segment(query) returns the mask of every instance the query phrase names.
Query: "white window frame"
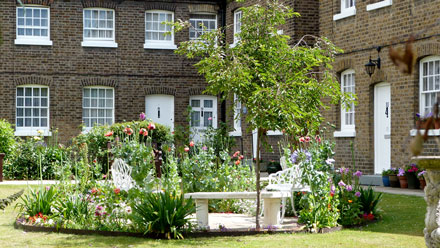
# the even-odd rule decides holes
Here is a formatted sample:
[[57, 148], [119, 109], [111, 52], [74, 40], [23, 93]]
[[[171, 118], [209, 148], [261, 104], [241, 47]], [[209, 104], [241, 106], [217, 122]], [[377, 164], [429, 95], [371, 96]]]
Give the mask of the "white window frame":
[[241, 110], [242, 108], [241, 103], [238, 99], [237, 95], [235, 94], [234, 94], [233, 119], [233, 129], [235, 129], [228, 134], [231, 136], [242, 136], [242, 127], [241, 114]]
[[[116, 21], [115, 16], [115, 11], [114, 9], [102, 8], [87, 8], [83, 9], [83, 40], [81, 44], [84, 47], [99, 47], [116, 48], [119, 46], [118, 45], [115, 41], [115, 32], [116, 34], [115, 25]], [[93, 38], [85, 37], [85, 12], [88, 11], [94, 11], [92, 10], [105, 11], [111, 11], [113, 14], [113, 25], [112, 32], [113, 36], [110, 38]], [[99, 28], [95, 28], [98, 29], [99, 31]], [[99, 12], [98, 15], [99, 17]]]
[[[341, 130], [336, 132], [334, 132], [334, 137], [353, 137], [356, 135], [355, 128], [355, 122], [356, 118], [355, 117], [355, 107], [353, 102], [350, 109], [346, 109], [344, 105], [346, 104], [341, 104], [340, 108], [341, 108], [340, 114], [341, 120]], [[353, 69], [349, 69], [344, 71], [341, 73], [341, 92], [343, 93], [347, 92], [351, 92], [355, 94], [356, 85], [355, 80], [355, 72]], [[350, 114], [351, 112], [353, 115], [353, 123], [351, 124], [346, 124], [346, 114]], [[351, 75], [351, 80], [352, 78], [351, 84], [348, 86], [346, 84], [346, 77], [344, 77], [349, 75]], [[346, 91], [345, 88], [347, 88], [347, 87], [353, 88], [349, 90], [351, 91]]]
[[[235, 45], [238, 41], [239, 43], [240, 38], [236, 36], [241, 32], [242, 21], [241, 23], [242, 14], [243, 14], [242, 10], [236, 10], [234, 13], [234, 34], [233, 45]], [[240, 30], [238, 32], [237, 28], [237, 24], [238, 25], [240, 26]]]
[[[210, 15], [214, 16], [214, 19], [198, 18], [190, 17], [189, 21], [200, 21], [207, 20], [211, 21], [213, 20], [215, 21], [215, 25], [214, 29], [208, 29], [210, 28], [206, 27], [206, 32], [209, 32], [213, 30], [216, 30], [218, 26], [218, 22], [217, 20], [218, 18], [216, 14], [210, 13], [193, 13], [196, 15]], [[196, 30], [196, 33], [199, 32], [203, 33], [199, 35], [197, 35], [197, 38], [193, 38], [189, 37], [189, 40], [199, 40], [199, 38], [198, 37], [204, 33], [203, 30], [197, 31], [199, 30], [195, 27], [190, 26], [188, 34], [190, 37], [190, 33], [193, 28]]]
[[[161, 14], [171, 14], [172, 18], [171, 19], [172, 22], [174, 22], [174, 12], [170, 11], [158, 10], [149, 10], [145, 12], [145, 21], [144, 19], [145, 31], [144, 29], [145, 38], [144, 49], [177, 49], [177, 47], [174, 42], [174, 31], [173, 33], [174, 28], [172, 27], [171, 26], [171, 31], [172, 31], [170, 35], [171, 36], [171, 40], [147, 40], [147, 36], [146, 34], [148, 30], [147, 29], [147, 13], [152, 13], [152, 14], [156, 13]], [[163, 34], [158, 34], [161, 35]]]
[[[114, 87], [98, 86], [86, 86], [88, 87], [83, 87], [82, 92], [82, 120], [84, 124], [84, 131], [88, 132], [89, 131], [94, 127], [92, 126], [86, 126], [85, 118], [89, 118], [90, 123], [92, 118], [90, 110], [95, 109], [97, 110], [97, 114], [96, 119], [104, 119], [105, 122], [104, 125], [107, 125], [106, 120], [108, 118], [107, 116], [103, 117], [99, 117], [99, 113], [98, 115], [99, 110], [105, 110], [112, 109], [111, 124], [114, 124], [115, 118], [115, 91]], [[112, 106], [108, 108], [106, 100], [110, 99], [107, 96], [107, 94], [104, 98], [106, 107], [99, 107], [99, 101], [101, 97], [99, 95], [99, 90], [107, 90], [110, 89], [113, 91], [112, 98]], [[96, 89], [98, 90], [96, 98], [97, 102], [97, 106], [92, 108], [91, 103], [93, 97], [91, 95], [91, 90], [90, 92], [90, 96], [86, 97], [90, 99], [90, 103], [88, 107], [85, 107], [85, 97], [86, 99], [84, 92], [85, 89]], [[89, 112], [88, 116], [85, 116], [85, 112], [86, 108]], [[96, 125], [100, 125], [99, 120], [96, 124]]]
[[[39, 136], [42, 135], [37, 132], [39, 131], [43, 131], [43, 136], [51, 136], [50, 127], [50, 89], [48, 86], [40, 85], [26, 84], [28, 85], [20, 85], [16, 87], [15, 108], [15, 122], [16, 126], [15, 135], [18, 136]], [[47, 121], [47, 127], [33, 127], [33, 119], [34, 99], [33, 93], [35, 88], [40, 89], [40, 93], [39, 100], [40, 98], [38, 109], [42, 110], [41, 103], [41, 89], [43, 88], [47, 89], [47, 117], [46, 115]], [[21, 106], [23, 109], [32, 109], [31, 114], [31, 127], [24, 127], [25, 120], [23, 120], [23, 126], [21, 127], [17, 126], [18, 118], [17, 113], [19, 97], [18, 94], [18, 88], [24, 88], [23, 92], [23, 96], [19, 98], [23, 98], [23, 105]], [[31, 103], [32, 106], [25, 107], [26, 95], [25, 90], [27, 88], [32, 88]], [[25, 115], [25, 110], [23, 112], [23, 119], [27, 116]], [[40, 122], [41, 125], [41, 112], [40, 115]]]
[[[50, 39], [50, 8], [45, 6], [35, 5], [25, 5], [24, 7], [20, 6], [16, 6], [16, 38], [14, 42], [17, 45], [34, 45], [47, 46], [51, 46], [54, 44], [53, 43]], [[34, 27], [33, 25], [31, 26], [27, 26], [25, 21], [24, 25], [19, 25], [19, 17], [18, 15], [19, 9], [23, 9], [26, 11], [28, 10], [43, 9], [47, 10], [47, 36], [35, 36], [23, 35], [19, 35], [19, 31], [18, 33], [19, 28], [23, 28], [25, 29], [30, 27]], [[41, 12], [40, 14], [40, 20], [41, 18]], [[32, 18], [33, 22], [34, 18]]]
[[[419, 70], [419, 112], [422, 117], [428, 114], [427, 109], [430, 109], [432, 112], [432, 105], [436, 102], [438, 94], [440, 93], [440, 56], [430, 56], [425, 58], [420, 61]], [[435, 94], [435, 97], [430, 99], [430, 103], [431, 107], [426, 107], [426, 94]], [[428, 88], [431, 80], [432, 85], [433, 89], [429, 90], [424, 90], [425, 80]], [[426, 72], [429, 74], [425, 75], [424, 65], [426, 64]], [[431, 75], [431, 70], [428, 66], [432, 64], [432, 69], [433, 71]], [[435, 70], [437, 64], [437, 73]], [[437, 84], [436, 82], [437, 79]]]
[[[333, 16], [333, 19], [334, 21], [346, 18], [352, 16], [356, 15], [356, 0], [341, 0], [341, 11], [340, 13]], [[347, 1], [353, 1], [353, 5], [351, 6], [345, 6], [347, 5]]]
[[369, 3], [366, 7], [367, 11], [370, 11], [382, 8], [387, 7], [392, 5], [392, 0], [384, 0], [376, 3], [370, 4]]

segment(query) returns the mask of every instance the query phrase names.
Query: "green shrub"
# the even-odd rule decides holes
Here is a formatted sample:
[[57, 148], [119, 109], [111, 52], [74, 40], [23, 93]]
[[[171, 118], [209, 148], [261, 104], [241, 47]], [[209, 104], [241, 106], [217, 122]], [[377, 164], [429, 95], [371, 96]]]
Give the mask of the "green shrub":
[[132, 219], [138, 230], [147, 233], [152, 233], [162, 237], [171, 238], [183, 238], [183, 231], [186, 226], [190, 226], [189, 215], [195, 213], [195, 207], [192, 199], [184, 199], [183, 195], [177, 194], [176, 191], [171, 192], [165, 191], [166, 192], [154, 193], [147, 193], [140, 202], [133, 204], [132, 208], [133, 210]]
[[51, 206], [52, 206], [57, 198], [55, 187], [50, 187], [42, 187], [36, 191], [29, 187], [29, 193], [21, 197], [21, 202], [17, 203], [15, 207], [18, 207], [20, 211], [19, 212], [29, 216], [34, 216], [40, 213], [44, 215], [49, 216], [53, 214]]
[[361, 209], [362, 214], [373, 214], [376, 219], [380, 218], [380, 210], [378, 207], [378, 205], [382, 199], [383, 194], [374, 192], [374, 191], [371, 187], [371, 186], [366, 189], [360, 188], [360, 192], [361, 194], [359, 198]]
[[67, 220], [71, 221], [76, 224], [83, 225], [94, 215], [88, 208], [89, 201], [80, 195], [69, 195], [62, 198], [57, 199], [54, 205], [54, 207], [63, 218]]
[[13, 153], [16, 142], [15, 140], [14, 131], [10, 123], [5, 120], [0, 119], [0, 153], [5, 153], [5, 159], [8, 159], [11, 155]]

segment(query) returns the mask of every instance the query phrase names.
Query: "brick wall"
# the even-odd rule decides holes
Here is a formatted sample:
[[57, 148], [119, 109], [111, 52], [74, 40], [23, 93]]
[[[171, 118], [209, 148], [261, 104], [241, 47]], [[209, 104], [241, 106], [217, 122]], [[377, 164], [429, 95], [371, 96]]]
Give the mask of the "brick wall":
[[[419, 112], [419, 86], [418, 73], [419, 63], [416, 64], [415, 71], [412, 75], [405, 75], [398, 71], [391, 63], [388, 56], [390, 44], [398, 43], [395, 47], [402, 47], [410, 34], [417, 33], [417, 39], [414, 46], [417, 51], [417, 61], [428, 55], [440, 55], [439, 43], [440, 26], [434, 24], [440, 17], [440, 13], [436, 10], [440, 9], [440, 1], [422, 1], [414, 0], [396, 1], [390, 6], [370, 11], [366, 11], [366, 5], [377, 1], [356, 1], [356, 15], [333, 22], [333, 15], [339, 13], [340, 0], [325, 0], [320, 2], [320, 34], [329, 38], [339, 47], [343, 49], [344, 53], [338, 56], [335, 63], [335, 74], [350, 68], [356, 70], [356, 91], [359, 103], [356, 107], [355, 123], [356, 127], [356, 138], [335, 138], [337, 143], [336, 152], [337, 166], [347, 166], [351, 164], [349, 141], [354, 142], [355, 146], [356, 161], [359, 168], [368, 173], [374, 173], [374, 85], [381, 82], [389, 82], [391, 87], [391, 167], [397, 167], [409, 164], [411, 155], [407, 152], [410, 139], [409, 130], [414, 128], [414, 115]], [[368, 61], [369, 56], [376, 60], [377, 54], [374, 46], [383, 46], [380, 56], [382, 60], [382, 69], [377, 70], [371, 78], [366, 74], [364, 66]], [[340, 126], [340, 108], [336, 106], [325, 113], [327, 120]], [[431, 154], [436, 151], [431, 148], [426, 151]]]

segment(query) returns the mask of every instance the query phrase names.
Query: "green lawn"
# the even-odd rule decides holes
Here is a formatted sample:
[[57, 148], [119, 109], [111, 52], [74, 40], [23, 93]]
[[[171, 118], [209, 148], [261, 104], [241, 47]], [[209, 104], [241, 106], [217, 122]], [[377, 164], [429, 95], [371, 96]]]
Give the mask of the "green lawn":
[[[405, 196], [385, 194], [381, 206], [384, 211], [384, 217], [382, 221], [357, 229], [348, 229], [327, 234], [283, 234], [236, 237], [205, 238], [178, 240], [154, 240], [141, 238], [121, 237], [86, 236], [49, 233], [26, 233], [21, 230], [14, 229], [13, 224], [16, 213], [13, 207], [9, 206], [4, 213], [0, 212], [0, 247], [178, 247], [232, 247], [236, 248], [243, 247], [348, 247], [375, 247], [425, 247], [423, 235], [424, 217], [426, 210], [426, 205], [422, 197]], [[0, 199], [20, 190], [24, 186], [0, 186]]]

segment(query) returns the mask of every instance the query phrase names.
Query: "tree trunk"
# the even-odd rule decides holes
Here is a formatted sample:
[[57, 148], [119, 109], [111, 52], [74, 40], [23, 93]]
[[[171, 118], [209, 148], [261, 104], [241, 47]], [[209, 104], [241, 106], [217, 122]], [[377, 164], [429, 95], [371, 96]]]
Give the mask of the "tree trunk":
[[260, 147], [262, 131], [260, 128], [258, 128], [257, 133], [257, 142], [256, 161], [256, 182], [257, 198], [256, 217], [256, 230], [259, 231], [260, 229], [259, 215], [260, 211], [260, 201], [261, 203], [260, 194], [260, 151]]

